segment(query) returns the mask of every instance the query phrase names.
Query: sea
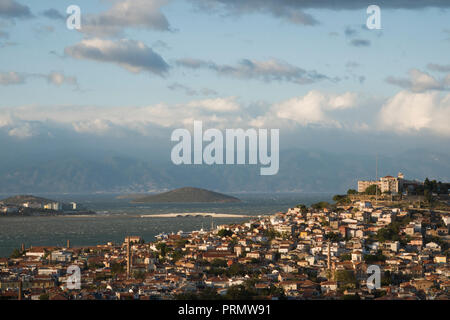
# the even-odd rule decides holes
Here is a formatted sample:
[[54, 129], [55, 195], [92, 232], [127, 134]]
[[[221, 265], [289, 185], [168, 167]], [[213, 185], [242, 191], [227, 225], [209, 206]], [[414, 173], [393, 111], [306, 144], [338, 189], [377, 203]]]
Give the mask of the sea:
[[[333, 194], [323, 193], [283, 193], [261, 194], [229, 194], [243, 200], [238, 203], [196, 203], [132, 204], [129, 199], [118, 199], [116, 194], [91, 194], [87, 195], [73, 194], [33, 194], [50, 199], [65, 202], [74, 202], [97, 213], [90, 215], [31, 216], [22, 217], [4, 216], [0, 217], [0, 257], [8, 257], [14, 249], [20, 248], [22, 243], [28, 248], [32, 246], [65, 246], [69, 239], [72, 247], [92, 246], [109, 242], [122, 243], [126, 236], [140, 236], [147, 242], [156, 240], [155, 236], [161, 233], [176, 233], [180, 231], [188, 232], [201, 229], [208, 230], [218, 225], [237, 223], [244, 223], [252, 217], [234, 217], [228, 218], [190, 216], [186, 217], [170, 217], [144, 218], [140, 215], [179, 213], [221, 213], [253, 216], [274, 214], [278, 212], [284, 212], [289, 208], [302, 203], [306, 205], [321, 201], [331, 201]], [[1, 195], [5, 198], [10, 195]]]

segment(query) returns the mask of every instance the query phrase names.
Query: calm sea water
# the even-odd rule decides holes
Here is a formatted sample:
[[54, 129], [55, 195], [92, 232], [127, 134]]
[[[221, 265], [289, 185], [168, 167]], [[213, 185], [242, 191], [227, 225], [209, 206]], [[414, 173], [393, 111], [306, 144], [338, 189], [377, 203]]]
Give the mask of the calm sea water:
[[15, 248], [19, 248], [23, 242], [26, 247], [46, 245], [51, 246], [64, 246], [69, 238], [72, 246], [78, 246], [104, 244], [109, 241], [120, 243], [128, 235], [140, 236], [146, 241], [154, 241], [157, 234], [164, 232], [193, 231], [201, 228], [210, 229], [212, 225], [238, 223], [246, 221], [250, 218], [214, 218], [206, 217], [162, 218], [141, 218], [140, 214], [185, 213], [201, 212], [241, 214], [254, 216], [272, 214], [294, 206], [300, 203], [309, 204], [320, 201], [331, 201], [332, 194], [302, 194], [239, 194], [234, 195], [241, 199], [242, 203], [208, 204], [131, 204], [127, 199], [116, 199], [116, 195], [39, 195], [53, 200], [66, 201], [74, 201], [83, 205], [87, 208], [97, 212], [97, 215], [87, 216], [29, 217], [0, 217], [0, 257], [8, 256]]

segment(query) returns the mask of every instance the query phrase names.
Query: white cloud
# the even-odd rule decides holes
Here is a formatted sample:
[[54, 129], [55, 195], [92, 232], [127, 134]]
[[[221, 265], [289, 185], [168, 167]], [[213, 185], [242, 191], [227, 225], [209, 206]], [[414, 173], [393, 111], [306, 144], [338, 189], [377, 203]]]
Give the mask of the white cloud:
[[408, 78], [404, 78], [388, 77], [386, 80], [387, 82], [415, 92], [424, 92], [428, 90], [448, 90], [448, 84], [445, 79], [437, 80], [433, 77], [427, 73], [416, 69], [410, 69]]
[[162, 57], [156, 53], [142, 42], [128, 39], [122, 39], [117, 41], [105, 40], [97, 38], [93, 39], [85, 39], [78, 43], [65, 49], [65, 54], [77, 59], [85, 59], [103, 62], [108, 62], [117, 64], [131, 72], [136, 73], [143, 71], [147, 71], [161, 76], [168, 71], [169, 67]]
[[13, 128], [8, 131], [8, 135], [12, 137], [15, 137], [21, 139], [29, 138], [35, 135], [35, 133], [30, 123], [24, 123], [19, 126]]
[[234, 96], [229, 98], [224, 98], [208, 99], [193, 101], [187, 104], [188, 107], [199, 108], [210, 111], [223, 112], [237, 111], [241, 108], [236, 102]]
[[138, 28], [158, 30], [162, 31], [169, 30], [169, 22], [160, 9], [169, 2], [166, 0], [121, 0], [114, 2], [113, 6], [108, 10], [96, 15], [88, 15], [82, 22], [81, 32], [97, 36], [103, 36], [120, 35], [125, 28]]
[[311, 91], [304, 96], [300, 97], [296, 97], [274, 105], [271, 110], [267, 115], [268, 119], [263, 122], [269, 123], [277, 119], [269, 119], [274, 115], [279, 119], [283, 119], [292, 121], [301, 125], [316, 124], [339, 126], [337, 121], [329, 117], [327, 113], [328, 111], [351, 108], [355, 106], [357, 98], [356, 94], [348, 92], [340, 95], [322, 93], [318, 91]]
[[450, 133], [450, 127], [449, 123], [450, 115], [450, 94], [443, 96], [436, 92], [415, 93], [407, 91], [401, 91], [384, 104], [379, 115], [379, 122], [382, 128], [386, 130], [391, 130], [399, 132], [417, 132], [423, 130], [431, 131], [436, 134], [448, 136]]

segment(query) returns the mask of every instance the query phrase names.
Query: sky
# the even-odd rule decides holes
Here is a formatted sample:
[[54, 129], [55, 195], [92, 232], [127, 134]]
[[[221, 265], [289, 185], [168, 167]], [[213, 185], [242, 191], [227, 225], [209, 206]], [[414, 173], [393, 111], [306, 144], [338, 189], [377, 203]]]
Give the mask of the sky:
[[[116, 140], [129, 145], [146, 139], [152, 143], [170, 143], [170, 131], [176, 128], [190, 128], [195, 120], [203, 120], [206, 126], [217, 128], [281, 128], [282, 148], [313, 147], [325, 149], [389, 152], [398, 149], [424, 147], [443, 152], [450, 148], [450, 2], [436, 0], [378, 1], [381, 11], [381, 30], [369, 30], [366, 26], [368, 1], [256, 0], [131, 0], [49, 1], [0, 0], [0, 144], [44, 141], [58, 143], [61, 151], [66, 150], [65, 137], [91, 143], [98, 140], [110, 147]], [[81, 10], [81, 30], [68, 30], [66, 8], [77, 4]]]

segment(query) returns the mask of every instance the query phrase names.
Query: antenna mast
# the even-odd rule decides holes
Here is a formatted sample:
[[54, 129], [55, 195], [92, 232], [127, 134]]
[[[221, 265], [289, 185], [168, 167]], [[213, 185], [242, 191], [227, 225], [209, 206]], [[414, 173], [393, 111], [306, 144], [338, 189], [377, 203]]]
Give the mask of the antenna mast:
[[377, 207], [378, 195], [378, 152], [376, 155], [376, 205]]

